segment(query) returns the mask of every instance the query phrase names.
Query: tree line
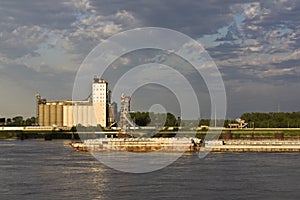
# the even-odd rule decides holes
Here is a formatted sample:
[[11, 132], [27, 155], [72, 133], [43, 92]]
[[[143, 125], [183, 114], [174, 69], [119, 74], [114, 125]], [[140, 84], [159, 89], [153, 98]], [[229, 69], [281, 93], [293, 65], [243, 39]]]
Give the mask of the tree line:
[[8, 126], [33, 126], [37, 124], [36, 121], [37, 121], [35, 117], [32, 117], [25, 119], [21, 116], [17, 116], [12, 118], [8, 118], [5, 120], [5, 118], [1, 118], [4, 119], [4, 120], [2, 120], [3, 125]]
[[[271, 112], [267, 113], [255, 112], [251, 112], [249, 113], [243, 113], [240, 118], [244, 120], [248, 124], [248, 128], [300, 128], [300, 112]], [[181, 123], [188, 123], [183, 121], [181, 122], [180, 118], [176, 118], [172, 113], [162, 114], [164, 113], [140, 112], [130, 113], [131, 119], [139, 126], [155, 126], [158, 124], [162, 126], [180, 126]], [[0, 124], [8, 126], [33, 126], [37, 124], [37, 121], [35, 117], [26, 118], [26, 119], [21, 116], [17, 116], [12, 118], [8, 118], [3, 120], [0, 120]], [[217, 126], [221, 126], [228, 127], [228, 123], [237, 123], [232, 120], [217, 120]], [[198, 126], [205, 125], [210, 126], [211, 119], [199, 119], [198, 122]], [[161, 124], [162, 121], [165, 124]]]
[[[243, 113], [240, 118], [244, 120], [247, 124], [248, 123], [247, 127], [250, 128], [300, 128], [300, 112], [271, 112], [267, 113], [257, 112], [250, 112], [248, 113]], [[226, 119], [227, 120], [217, 120], [217, 126], [221, 126], [228, 127], [229, 123], [238, 123], [234, 120], [230, 120]], [[198, 124], [199, 126], [203, 125], [210, 126], [211, 120], [214, 124], [214, 121], [210, 119], [200, 119]]]
[[274, 112], [264, 113], [256, 112], [252, 112], [250, 113], [245, 113], [241, 115], [241, 119], [244, 119], [248, 124], [248, 128], [299, 128], [300, 126], [300, 112]]
[[[171, 113], [165, 113], [167, 114], [162, 113], [144, 112], [136, 112], [134, 113], [130, 113], [130, 116], [133, 121], [134, 122], [139, 126], [155, 126], [159, 125], [164, 126], [178, 126], [180, 123], [180, 119], [176, 119], [176, 117]], [[162, 124], [160, 123], [164, 122], [164, 124]]]

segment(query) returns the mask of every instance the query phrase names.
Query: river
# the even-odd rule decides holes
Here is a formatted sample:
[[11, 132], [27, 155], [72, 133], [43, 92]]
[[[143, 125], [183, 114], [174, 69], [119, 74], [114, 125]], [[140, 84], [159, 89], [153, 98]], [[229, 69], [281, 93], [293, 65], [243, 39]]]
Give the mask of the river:
[[106, 200], [157, 199], [265, 199], [300, 199], [300, 153], [211, 153], [203, 159], [199, 159], [194, 153], [185, 155], [167, 167], [157, 171], [143, 174], [133, 174], [120, 172], [105, 166], [87, 152], [76, 152], [67, 144], [71, 141], [63, 140], [54, 140], [50, 141], [38, 140], [0, 140], [0, 200], [13, 199], [69, 199], [102, 199]]

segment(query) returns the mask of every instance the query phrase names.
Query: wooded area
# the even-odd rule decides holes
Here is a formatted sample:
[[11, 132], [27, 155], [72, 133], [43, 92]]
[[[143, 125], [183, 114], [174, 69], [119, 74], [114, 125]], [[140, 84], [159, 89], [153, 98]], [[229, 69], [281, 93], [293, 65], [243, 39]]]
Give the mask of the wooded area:
[[241, 119], [244, 119], [248, 124], [248, 128], [254, 128], [252, 127], [259, 128], [299, 128], [300, 124], [300, 112], [290, 112], [292, 113], [284, 112], [273, 112], [267, 113], [254, 112], [250, 113], [245, 113], [241, 115]]

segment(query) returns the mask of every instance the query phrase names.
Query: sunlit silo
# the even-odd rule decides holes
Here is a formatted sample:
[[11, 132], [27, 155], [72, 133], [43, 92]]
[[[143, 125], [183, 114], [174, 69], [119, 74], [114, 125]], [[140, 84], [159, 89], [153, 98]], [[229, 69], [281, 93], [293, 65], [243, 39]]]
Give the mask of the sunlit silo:
[[78, 116], [77, 119], [78, 120], [76, 124], [79, 124], [84, 125], [83, 122], [83, 109], [82, 105], [78, 105], [77, 108], [78, 115], [76, 116]]
[[44, 126], [50, 126], [50, 103], [46, 103], [44, 106]]
[[39, 104], [38, 107], [38, 123], [40, 126], [44, 126], [44, 104]]
[[57, 125], [56, 122], [56, 103], [51, 103], [50, 106], [50, 126]]
[[75, 122], [74, 124], [74, 113], [73, 106], [69, 105], [68, 105], [68, 126], [74, 126]]
[[97, 125], [97, 121], [94, 111], [93, 106], [92, 105], [88, 107], [88, 120], [90, 125], [92, 126], [96, 126]]
[[84, 126], [88, 126], [88, 105], [82, 105], [83, 113], [83, 121], [82, 121]]
[[56, 105], [56, 125], [60, 127], [63, 126], [63, 104], [64, 103], [60, 102]]
[[63, 105], [63, 126], [68, 126], [67, 122], [68, 124], [68, 109], [67, 105]]

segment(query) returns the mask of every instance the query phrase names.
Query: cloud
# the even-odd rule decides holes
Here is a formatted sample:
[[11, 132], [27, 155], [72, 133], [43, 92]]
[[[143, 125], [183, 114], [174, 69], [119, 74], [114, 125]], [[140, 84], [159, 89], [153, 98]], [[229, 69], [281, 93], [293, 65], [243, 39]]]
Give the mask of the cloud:
[[27, 55], [34, 56], [38, 56], [37, 52], [35, 51], [39, 48], [38, 44], [45, 42], [47, 38], [46, 30], [41, 27], [37, 26], [20, 26], [9, 32], [7, 31], [3, 31], [2, 30], [0, 39], [1, 53], [5, 55], [6, 57], [11, 58], [17, 58], [22, 57]]
[[259, 74], [259, 76], [263, 78], [271, 76], [275, 76], [290, 75], [294, 73], [294, 70], [291, 68], [283, 68], [279, 69], [268, 69], [265, 71]]
[[82, 62], [83, 58], [87, 56], [90, 51], [98, 44], [105, 39], [117, 33], [134, 27], [138, 25], [139, 21], [129, 12], [124, 10], [118, 11], [112, 14], [106, 15], [102, 15], [96, 12], [92, 6], [86, 2], [84, 5], [80, 5], [74, 4], [75, 8], [80, 7], [80, 12], [76, 14], [78, 18], [70, 24], [70, 28], [63, 31], [59, 31], [55, 32], [61, 37], [63, 43], [62, 46], [67, 52], [70, 56], [70, 58], [74, 60], [79, 63]]
[[[89, 52], [98, 44], [103, 40], [119, 32], [135, 26], [139, 23], [130, 12], [123, 9], [105, 16], [96, 12], [89, 0], [79, 1], [63, 1], [51, 2], [47, 1], [42, 3], [38, 1], [33, 0], [26, 3], [22, 2], [19, 4], [13, 0], [5, 3], [0, 3], [0, 8], [2, 12], [0, 14], [1, 21], [0, 22], [0, 51], [1, 55], [7, 57], [7, 61], [11, 59], [24, 59], [39, 56], [40, 49], [45, 47], [50, 49], [55, 48], [65, 54], [78, 65]], [[50, 10], [44, 10], [45, 7]], [[47, 19], [43, 18], [47, 15]]]
[[[129, 1], [125, 2], [121, 0], [104, 0], [102, 1], [92, 1], [91, 4], [97, 12], [102, 13], [111, 14], [121, 10], [125, 10], [133, 14], [134, 17], [139, 19], [144, 26], [155, 26], [168, 28], [177, 30], [193, 37], [199, 37], [204, 34], [208, 34], [216, 32], [221, 27], [228, 24], [234, 17], [235, 4], [239, 2], [236, 0], [229, 0], [221, 2], [217, 1], [204, 1], [186, 0], [174, 2], [173, 0], [151, 1], [144, 0], [140, 1]], [[102, 5], [110, 5], [105, 7]]]
[[60, 0], [43, 1], [35, 0], [26, 0], [22, 1], [16, 0], [11, 0], [7, 1], [0, 1], [0, 18], [2, 23], [10, 23], [6, 25], [10, 32], [10, 30], [19, 26], [29, 26], [34, 25], [52, 29], [63, 29], [67, 27], [65, 26], [75, 20], [74, 11], [73, 9], [67, 6]]
[[96, 12], [95, 11], [93, 7], [92, 5], [91, 7], [90, 0], [80, 0], [82, 1], [74, 0], [69, 0], [71, 1], [66, 1], [62, 3], [68, 6], [76, 8], [76, 10], [85, 12], [86, 11]]
[[[293, 0], [266, 0], [262, 1], [248, 0], [205, 1], [187, 0], [176, 2], [172, 0], [152, 1], [145, 0], [137, 1], [109, 0], [96, 1], [88, 0], [54, 0], [50, 1], [30, 0], [10, 0], [8, 1], [0, 1], [0, 56], [1, 84], [7, 83], [7, 87], [16, 88], [14, 80], [24, 80], [19, 84], [23, 91], [36, 90], [44, 90], [47, 96], [61, 97], [52, 92], [56, 87], [71, 88], [75, 73], [85, 56], [98, 44], [107, 38], [119, 32], [138, 27], [149, 26], [155, 26], [169, 28], [182, 32], [201, 42], [219, 67], [223, 75], [227, 89], [237, 96], [229, 103], [246, 100], [244, 90], [251, 90], [251, 94], [255, 95], [255, 90], [259, 95], [263, 94], [261, 88], [270, 93], [274, 94], [288, 84], [296, 85], [285, 89], [286, 94], [295, 88], [299, 79], [300, 43], [300, 20], [299, 16], [300, 2]], [[140, 61], [127, 58], [120, 59], [121, 64], [128, 65], [142, 62], [145, 58], [141, 56]], [[170, 59], [166, 61], [165, 57], [153, 55], [151, 59], [172, 65], [175, 61]], [[289, 98], [290, 102], [294, 102], [299, 96], [293, 95], [294, 100]], [[268, 101], [273, 99], [266, 96], [261, 100]], [[243, 110], [242, 105], [238, 110]], [[259, 87], [261, 83], [265, 87]], [[8, 98], [4, 101], [9, 102]]]
[[243, 9], [237, 9], [239, 13], [232, 23], [223, 29], [215, 41], [216, 46], [211, 46], [208, 50], [221, 70], [226, 80], [234, 79], [242, 81], [243, 79], [250, 80], [262, 83], [272, 82], [273, 85], [280, 84], [284, 82], [295, 82], [299, 77], [298, 73], [299, 63], [299, 31], [296, 27], [300, 27], [300, 22], [296, 14], [299, 9], [300, 4], [295, 1], [290, 1], [266, 1], [241, 4], [236, 5]]

